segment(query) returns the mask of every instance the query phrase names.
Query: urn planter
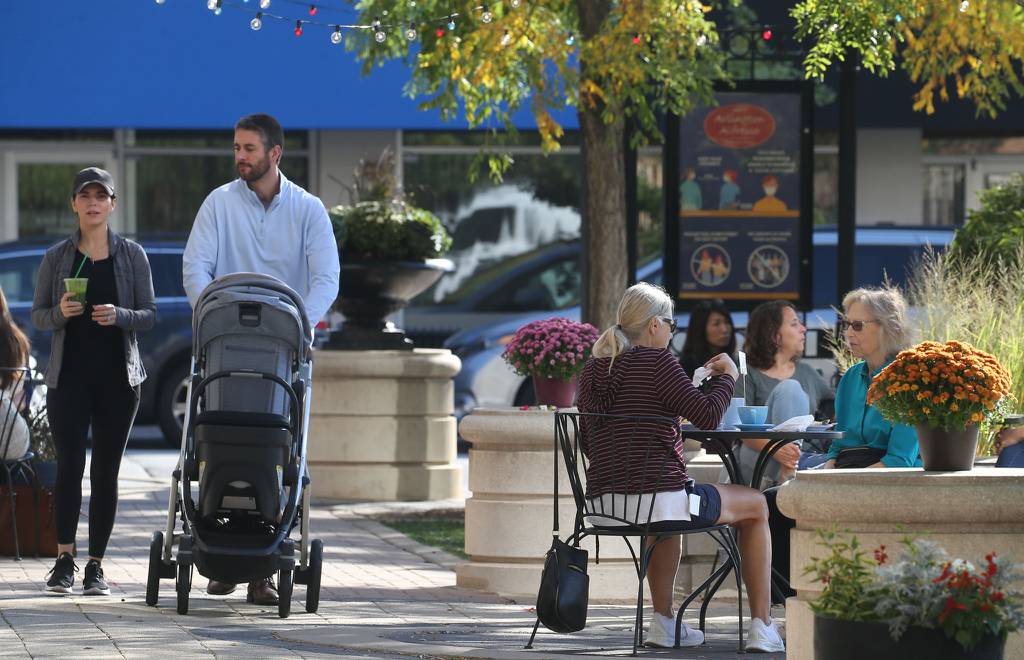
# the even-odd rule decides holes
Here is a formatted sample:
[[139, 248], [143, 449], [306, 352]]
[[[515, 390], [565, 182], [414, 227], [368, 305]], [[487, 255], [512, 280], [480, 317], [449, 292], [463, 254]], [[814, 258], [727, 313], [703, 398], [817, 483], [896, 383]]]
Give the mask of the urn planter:
[[978, 440], [979, 427], [973, 426], [965, 429], [947, 430], [919, 424], [917, 431], [923, 466], [926, 471], [958, 471], [971, 470], [974, 464]]

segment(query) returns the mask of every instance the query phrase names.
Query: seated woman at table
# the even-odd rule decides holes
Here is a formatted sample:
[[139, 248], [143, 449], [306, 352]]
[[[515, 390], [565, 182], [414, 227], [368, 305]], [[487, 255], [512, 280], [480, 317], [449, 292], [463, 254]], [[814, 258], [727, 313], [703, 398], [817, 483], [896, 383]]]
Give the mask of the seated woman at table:
[[[716, 428], [734, 391], [737, 367], [724, 352], [705, 363], [714, 375], [706, 393], [694, 387], [689, 376], [668, 349], [674, 327], [673, 301], [663, 289], [641, 282], [627, 289], [618, 308], [616, 324], [605, 331], [594, 345], [593, 354], [579, 377], [578, 406], [581, 412], [636, 416], [684, 417], [701, 428]], [[747, 587], [752, 621], [747, 651], [782, 652], [786, 648], [769, 613], [770, 541], [765, 500], [757, 490], [737, 485], [698, 484], [688, 493], [682, 440], [676, 427], [663, 428], [664, 438], [651, 437], [651, 442], [663, 446], [659, 439], [673, 446], [672, 464], [653, 487], [659, 499], [669, 503], [662, 516], [652, 515], [651, 521], [674, 521], [682, 527], [705, 527], [724, 522], [738, 528], [743, 577]], [[647, 646], [672, 647], [674, 639], [673, 589], [681, 555], [680, 537], [674, 536], [659, 542], [654, 548], [647, 573], [654, 609], [646, 642]], [[632, 427], [619, 433], [621, 426], [584, 424], [582, 444], [590, 463], [587, 473], [588, 494], [603, 495], [615, 486], [607, 480], [621, 469], [621, 456], [615, 455], [616, 442], [633, 433]], [[689, 647], [703, 643], [703, 633], [684, 625], [679, 644]], [[700, 497], [699, 515], [689, 515], [689, 497]]]
[[701, 367], [717, 355], [725, 353], [735, 360], [737, 348], [736, 334], [730, 312], [723, 301], [718, 299], [700, 301], [691, 312], [685, 340], [681, 353], [680, 362], [686, 372], [692, 377], [697, 368]]
[[849, 292], [843, 299], [844, 338], [850, 351], [862, 361], [849, 368], [843, 375], [836, 392], [836, 430], [845, 433], [845, 438], [832, 442], [824, 468], [849, 467], [913, 467], [921, 465], [916, 430], [908, 425], [894, 424], [884, 419], [878, 409], [865, 401], [872, 378], [894, 359], [896, 354], [910, 345], [911, 329], [907, 321], [906, 302], [896, 289], [862, 289]]
[[[799, 361], [805, 349], [806, 328], [801, 322], [793, 305], [785, 301], [773, 301], [759, 305], [750, 314], [744, 347], [748, 369], [745, 397], [746, 405], [768, 406], [768, 423], [777, 424], [796, 416], [814, 414], [823, 402], [832, 398], [832, 392], [825, 380], [811, 365]], [[776, 485], [791, 477], [797, 468], [805, 468], [822, 463], [821, 452], [808, 451], [802, 456], [800, 444], [788, 444], [778, 451], [766, 469], [762, 487]], [[743, 440], [737, 454], [743, 480], [749, 483], [759, 452], [767, 441], [758, 439]]]

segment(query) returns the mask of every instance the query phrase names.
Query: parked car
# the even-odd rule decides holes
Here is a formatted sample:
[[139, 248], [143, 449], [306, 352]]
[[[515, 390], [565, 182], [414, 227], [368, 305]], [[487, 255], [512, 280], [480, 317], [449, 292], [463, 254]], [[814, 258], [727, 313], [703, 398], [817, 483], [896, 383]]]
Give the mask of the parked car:
[[[455, 379], [455, 415], [460, 418], [475, 407], [494, 407], [528, 405], [534, 403], [531, 380], [516, 375], [500, 356], [515, 330], [533, 320], [559, 315], [579, 321], [580, 309], [575, 305], [559, 310], [533, 311], [486, 325], [470, 327], [451, 336], [444, 345], [462, 359], [462, 369]], [[909, 267], [929, 245], [938, 250], [944, 249], [953, 239], [953, 229], [872, 227], [857, 229], [855, 286], [878, 286], [886, 276], [895, 284], [905, 284]], [[801, 314], [808, 330], [805, 358], [828, 378], [836, 371], [825, 341], [825, 330], [835, 328], [838, 319], [832, 306], [836, 306], [836, 229], [827, 227], [814, 231], [812, 311]], [[682, 302], [676, 315], [679, 329], [671, 344], [677, 352], [681, 350], [689, 317], [687, 304]], [[658, 259], [639, 269], [638, 280], [662, 284], [662, 261]], [[737, 312], [731, 315], [741, 335], [747, 324], [747, 312]]]
[[[168, 444], [178, 447], [185, 408], [185, 384], [189, 369], [191, 349], [191, 309], [182, 285], [182, 257], [186, 237], [178, 235], [137, 237], [148, 255], [151, 267], [157, 307], [157, 321], [153, 328], [140, 337], [140, 349], [148, 377], [143, 385], [137, 421], [141, 423], [158, 423]], [[48, 236], [21, 240], [0, 244], [0, 283], [16, 321], [28, 336], [40, 370], [44, 370], [49, 359], [51, 332], [36, 330], [31, 321], [31, 308], [38, 269], [45, 251], [63, 237]]]

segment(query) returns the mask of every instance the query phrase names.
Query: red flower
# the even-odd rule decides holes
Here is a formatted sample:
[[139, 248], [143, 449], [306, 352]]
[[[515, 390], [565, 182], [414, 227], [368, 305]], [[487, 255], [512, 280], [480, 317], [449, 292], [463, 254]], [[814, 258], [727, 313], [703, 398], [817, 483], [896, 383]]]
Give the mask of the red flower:
[[881, 565], [885, 563], [888, 557], [885, 551], [886, 546], [882, 543], [874, 552], [874, 557], [876, 562]]

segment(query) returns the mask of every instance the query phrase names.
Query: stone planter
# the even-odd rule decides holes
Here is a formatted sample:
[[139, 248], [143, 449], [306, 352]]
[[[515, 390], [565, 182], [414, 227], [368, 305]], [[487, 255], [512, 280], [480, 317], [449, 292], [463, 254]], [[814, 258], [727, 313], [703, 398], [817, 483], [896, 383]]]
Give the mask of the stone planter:
[[329, 348], [343, 350], [411, 350], [413, 345], [404, 332], [386, 320], [387, 316], [403, 308], [417, 295], [432, 285], [445, 273], [454, 270], [452, 262], [445, 259], [430, 259], [422, 261], [397, 261], [363, 262], [342, 259], [338, 308], [346, 319], [340, 331], [333, 334], [328, 344]]
[[[478, 408], [462, 420], [458, 432], [471, 443], [469, 477], [472, 497], [465, 502], [465, 549], [470, 558], [456, 567], [457, 585], [500, 594], [525, 603], [535, 602], [544, 556], [551, 544], [554, 431], [554, 411]], [[635, 598], [637, 586], [636, 573], [627, 547], [619, 538], [603, 537], [600, 546], [600, 564], [595, 563], [594, 539], [590, 537], [581, 545], [589, 551], [590, 597], [592, 601], [628, 601]], [[713, 541], [702, 534], [683, 538], [683, 558], [677, 580], [677, 592], [687, 592], [707, 576], [716, 550]], [[718, 457], [706, 457], [697, 443], [685, 445], [689, 473], [701, 482], [714, 482], [722, 465]], [[573, 530], [575, 505], [563, 465], [559, 469], [559, 525], [562, 539]]]
[[[798, 595], [786, 603], [787, 660], [812, 660], [816, 621], [807, 603], [820, 593], [821, 585], [803, 571], [813, 557], [821, 557], [822, 549], [817, 543], [816, 530], [836, 528], [855, 534], [863, 547], [872, 548], [885, 543], [894, 553], [905, 536], [926, 534], [953, 556], [976, 560], [993, 551], [1016, 561], [1024, 560], [1024, 469], [977, 468], [961, 472], [926, 472], [918, 468], [829, 470], [802, 471], [798, 477], [779, 488], [778, 504], [782, 513], [796, 520], [796, 527], [791, 532], [791, 578]], [[1005, 657], [1024, 658], [1024, 633], [1010, 634]], [[903, 657], [947, 657], [915, 654]]]
[[815, 616], [814, 653], [815, 660], [905, 660], [909, 658], [941, 658], [945, 660], [1003, 660], [1005, 640], [991, 635], [968, 652], [957, 642], [947, 637], [941, 629], [928, 629], [915, 626], [910, 626], [897, 642], [891, 639], [886, 623], [870, 623], [841, 620]]
[[461, 361], [448, 350], [418, 349], [411, 351], [347, 351], [319, 350], [315, 353], [308, 457], [313, 496], [320, 499], [386, 501], [452, 499], [462, 495], [461, 471], [456, 461], [456, 419], [452, 416], [454, 387], [452, 379], [458, 372]]

